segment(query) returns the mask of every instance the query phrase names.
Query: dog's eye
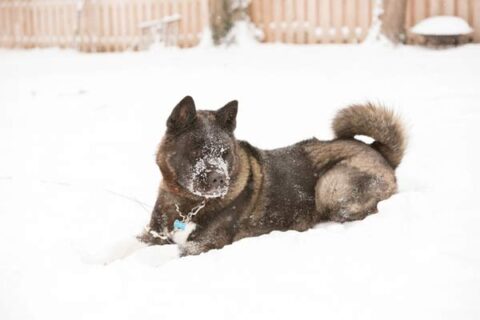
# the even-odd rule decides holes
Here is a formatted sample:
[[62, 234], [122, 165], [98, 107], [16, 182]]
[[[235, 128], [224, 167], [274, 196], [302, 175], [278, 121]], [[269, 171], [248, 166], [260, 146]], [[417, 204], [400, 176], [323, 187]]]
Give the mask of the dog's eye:
[[222, 153], [222, 157], [224, 158], [229, 157], [227, 156], [231, 153], [230, 152], [227, 148], [227, 150], [224, 150]]

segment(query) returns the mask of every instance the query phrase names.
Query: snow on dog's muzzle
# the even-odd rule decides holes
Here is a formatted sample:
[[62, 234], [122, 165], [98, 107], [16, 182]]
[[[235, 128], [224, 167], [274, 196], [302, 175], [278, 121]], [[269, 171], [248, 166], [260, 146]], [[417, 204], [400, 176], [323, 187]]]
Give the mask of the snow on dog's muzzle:
[[223, 158], [216, 157], [214, 158], [203, 158], [198, 160], [194, 165], [191, 184], [191, 191], [192, 193], [202, 197], [209, 198], [223, 197], [228, 191], [230, 178], [228, 171], [228, 166]]

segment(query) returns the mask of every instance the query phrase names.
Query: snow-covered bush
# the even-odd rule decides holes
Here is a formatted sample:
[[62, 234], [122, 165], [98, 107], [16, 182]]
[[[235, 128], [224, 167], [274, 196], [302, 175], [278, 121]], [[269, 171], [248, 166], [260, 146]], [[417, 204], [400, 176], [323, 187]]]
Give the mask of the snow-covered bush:
[[211, 28], [211, 36], [215, 45], [224, 45], [237, 44], [242, 45], [255, 43], [258, 33], [250, 21], [248, 14], [248, 10], [251, 0], [213, 0], [211, 8], [210, 26]]

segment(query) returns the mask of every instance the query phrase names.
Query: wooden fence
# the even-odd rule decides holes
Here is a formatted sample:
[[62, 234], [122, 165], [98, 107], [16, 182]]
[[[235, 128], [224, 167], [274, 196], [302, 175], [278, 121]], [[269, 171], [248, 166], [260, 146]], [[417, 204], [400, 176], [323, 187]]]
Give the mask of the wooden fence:
[[140, 49], [145, 42], [150, 42], [151, 34], [143, 31], [140, 27], [142, 23], [178, 14], [181, 18], [178, 27], [178, 45], [182, 47], [189, 47], [197, 44], [205, 27], [208, 23], [208, 0], [75, 0], [0, 0], [0, 47], [15, 48], [24, 48], [57, 46], [62, 48], [75, 47], [83, 51], [121, 51], [129, 49]]
[[372, 21], [373, 7], [375, 0], [252, 0], [251, 9], [251, 17], [253, 22], [263, 30], [266, 42], [277, 42], [302, 44], [311, 43], [349, 43], [360, 42], [365, 38]]
[[[141, 49], [150, 42], [152, 35], [141, 30], [140, 26], [151, 21], [178, 14], [180, 18], [178, 25], [178, 46], [183, 47], [191, 47], [199, 42], [202, 32], [208, 26], [209, 12], [209, 0], [0, 0], [0, 47], [17, 48], [47, 47], [54, 46], [66, 48], [73, 47], [90, 52], [134, 50]], [[256, 26], [263, 30], [265, 42], [276, 42], [306, 44], [323, 43], [358, 43], [364, 39], [371, 24], [375, 0], [251, 0], [250, 13], [251, 19]], [[408, 0], [406, 27], [410, 27], [425, 17], [437, 15], [454, 15], [462, 17], [475, 29], [475, 40], [480, 43], [480, 0]]]
[[[263, 30], [266, 42], [275, 42], [305, 44], [324, 43], [357, 43], [363, 41], [367, 34], [373, 18], [373, 10], [376, 0], [252, 0], [251, 15], [253, 22]], [[409, 0], [407, 7], [407, 19], [406, 23], [407, 29], [426, 17], [438, 15], [453, 15], [463, 17], [475, 30], [475, 40], [480, 43], [480, 0]]]

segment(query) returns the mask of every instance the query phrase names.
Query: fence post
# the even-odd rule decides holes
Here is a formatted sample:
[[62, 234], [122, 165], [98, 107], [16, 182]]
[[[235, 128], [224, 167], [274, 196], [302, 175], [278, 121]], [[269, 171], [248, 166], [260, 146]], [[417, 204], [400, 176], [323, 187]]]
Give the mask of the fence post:
[[472, 26], [474, 29], [474, 38], [476, 42], [480, 42], [480, 1], [476, 0], [474, 1], [473, 2], [473, 9], [472, 7], [473, 15], [473, 21]]
[[274, 42], [281, 42], [282, 36], [282, 29], [281, 8], [281, 4], [279, 3], [275, 3], [272, 8], [273, 12], [274, 30], [273, 34], [274, 36]]
[[357, 42], [356, 28], [358, 25], [357, 19], [358, 13], [356, 4], [356, 0], [349, 0], [343, 3], [348, 7], [344, 9], [346, 14], [343, 15], [346, 17], [346, 26], [348, 29], [348, 33], [347, 40], [349, 43], [353, 43]]
[[427, 11], [427, 15], [430, 16], [434, 16], [439, 15], [442, 13], [442, 9], [441, 7], [442, 3], [440, 1], [436, 0], [434, 1], [429, 1], [429, 10]]
[[316, 4], [317, 0], [307, 0], [306, 7], [306, 11], [307, 15], [305, 18], [307, 25], [307, 39], [306, 43], [312, 44], [316, 43], [316, 30], [317, 24], [316, 17], [317, 11]]
[[296, 25], [296, 43], [303, 44], [305, 43], [305, 27], [304, 25], [305, 21], [304, 12], [305, 14], [304, 5], [304, 0], [296, 0], [296, 14], [297, 18]]
[[443, 1], [444, 7], [444, 14], [449, 15], [456, 15], [456, 11], [455, 4], [456, 0], [445, 0]]
[[320, 0], [319, 11], [319, 15], [321, 30], [322, 30], [321, 35], [321, 42], [325, 44], [330, 42], [331, 17], [331, 11], [330, 0]]
[[[286, 43], [293, 43], [294, 37], [294, 27], [293, 22], [294, 24], [293, 9], [293, 0], [286, 0], [282, 3], [284, 3], [284, 10], [286, 18]], [[265, 14], [264, 12], [264, 17], [265, 25], [267, 25], [267, 23], [265, 18]]]
[[333, 10], [331, 11], [333, 16], [333, 23], [335, 31], [335, 42], [338, 43], [343, 43], [343, 23], [344, 25], [343, 18], [343, 12], [342, 1], [332, 1], [333, 6]]

